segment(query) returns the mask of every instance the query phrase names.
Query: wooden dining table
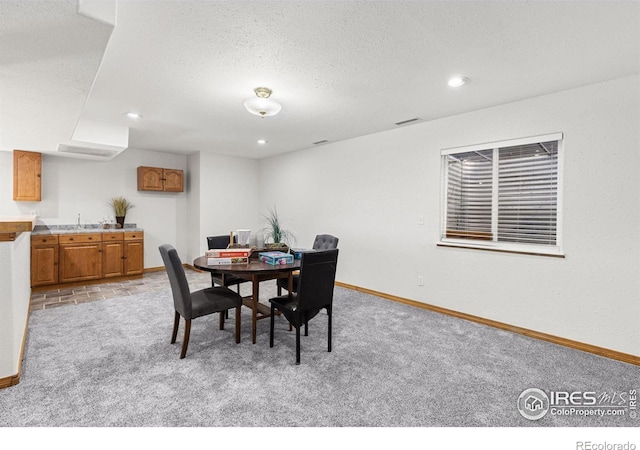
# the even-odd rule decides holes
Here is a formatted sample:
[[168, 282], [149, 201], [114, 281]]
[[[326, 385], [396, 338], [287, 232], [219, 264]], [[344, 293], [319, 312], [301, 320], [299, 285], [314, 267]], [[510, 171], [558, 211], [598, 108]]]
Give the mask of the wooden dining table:
[[243, 304], [252, 310], [252, 343], [256, 344], [257, 321], [266, 318], [270, 317], [270, 307], [259, 302], [259, 288], [260, 282], [270, 280], [284, 278], [288, 278], [288, 291], [290, 296], [293, 288], [293, 272], [300, 269], [300, 260], [295, 260], [290, 264], [285, 264], [273, 265], [262, 262], [256, 257], [249, 258], [249, 262], [245, 263], [222, 265], [208, 265], [208, 259], [205, 255], [195, 259], [193, 264], [197, 269], [211, 272], [215, 272], [223, 274], [232, 274], [240, 278], [248, 280], [252, 282], [252, 295], [243, 297]]

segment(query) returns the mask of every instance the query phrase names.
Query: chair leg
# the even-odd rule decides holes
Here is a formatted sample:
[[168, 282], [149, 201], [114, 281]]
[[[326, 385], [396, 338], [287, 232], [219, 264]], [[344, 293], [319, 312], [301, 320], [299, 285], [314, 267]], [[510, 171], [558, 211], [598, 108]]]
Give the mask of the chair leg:
[[177, 336], [178, 329], [179, 325], [180, 315], [177, 311], [175, 313], [173, 330], [171, 340], [171, 344], [175, 343]]
[[304, 323], [305, 329], [304, 335], [307, 336], [308, 336], [308, 312], [305, 311], [304, 315], [305, 317]]
[[300, 327], [299, 324], [296, 328], [296, 365], [300, 365]]
[[327, 306], [328, 322], [328, 352], [332, 352], [332, 309], [330, 305], [328, 308]]
[[220, 330], [224, 330], [225, 312], [228, 312], [228, 310], [224, 311], [219, 312], [219, 328]]
[[272, 348], [274, 345], [274, 324], [275, 312], [275, 308], [273, 304], [271, 304], [270, 326], [270, 347]]
[[[225, 313], [225, 319], [229, 319], [229, 310], [226, 310]], [[237, 292], [239, 295], [240, 293], [240, 284], [236, 284]]]
[[277, 286], [277, 296], [281, 296], [282, 294], [282, 288], [279, 286]]
[[190, 336], [191, 320], [185, 320], [185, 329], [182, 348], [181, 352], [180, 359], [184, 359], [186, 355], [189, 339]]
[[241, 307], [239, 306], [240, 307], [236, 307], [235, 315], [236, 319], [236, 344], [240, 343], [241, 339]]

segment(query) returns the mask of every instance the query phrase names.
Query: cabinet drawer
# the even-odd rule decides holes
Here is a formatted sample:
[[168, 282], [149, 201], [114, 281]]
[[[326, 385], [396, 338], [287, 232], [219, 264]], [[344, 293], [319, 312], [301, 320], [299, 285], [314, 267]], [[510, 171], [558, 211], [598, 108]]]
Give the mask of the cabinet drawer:
[[59, 244], [79, 243], [83, 243], [100, 242], [102, 241], [101, 233], [88, 233], [84, 234], [80, 234], [60, 235], [59, 240]]
[[137, 232], [124, 232], [124, 239], [125, 241], [132, 240], [139, 240], [143, 239], [143, 232], [139, 231], [135, 231]]
[[58, 239], [58, 235], [32, 235], [31, 238], [31, 244], [34, 245], [43, 245], [58, 244], [59, 240]]
[[124, 235], [124, 233], [120, 232], [112, 232], [108, 233], [102, 233], [102, 240], [105, 241], [123, 241]]

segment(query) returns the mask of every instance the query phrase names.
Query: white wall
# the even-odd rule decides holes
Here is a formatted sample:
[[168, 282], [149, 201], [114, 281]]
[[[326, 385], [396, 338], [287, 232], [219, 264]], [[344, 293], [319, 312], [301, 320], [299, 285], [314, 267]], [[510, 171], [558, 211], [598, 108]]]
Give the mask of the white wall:
[[188, 231], [189, 239], [188, 250], [183, 262], [192, 263], [195, 258], [202, 255], [207, 248], [206, 236], [228, 234], [231, 230], [250, 229], [254, 235], [260, 224], [258, 201], [259, 164], [257, 160], [215, 154], [207, 152], [189, 156], [189, 167], [194, 179], [189, 191], [189, 222]]
[[30, 233], [24, 232], [18, 235], [15, 241], [0, 242], [0, 375], [0, 379], [11, 377], [19, 373], [20, 355], [26, 324], [30, 299]]
[[[640, 241], [637, 236], [640, 229], [640, 76], [634, 76], [456, 116], [261, 160], [260, 205], [265, 209], [276, 197], [278, 208], [302, 246], [310, 246], [316, 233], [330, 233], [340, 237], [339, 281], [635, 355], [640, 355]], [[440, 224], [440, 149], [549, 133], [564, 132], [564, 259], [437, 247]], [[287, 183], [275, 183], [267, 178], [269, 173], [287, 173]], [[424, 276], [425, 287], [417, 286], [417, 275]], [[424, 225], [418, 225], [418, 215], [424, 215]]]
[[42, 173], [42, 202], [16, 202], [12, 200], [12, 152], [0, 152], [0, 215], [27, 214], [34, 210], [39, 210], [38, 225], [76, 224], [77, 214], [81, 214], [81, 223], [96, 223], [104, 216], [114, 216], [108, 202], [112, 197], [123, 195], [135, 205], [126, 216], [126, 223], [135, 223], [145, 231], [145, 268], [163, 266], [162, 260], [157, 249], [160, 244], [167, 242], [182, 248], [186, 248], [187, 206], [187, 193], [168, 193], [137, 190], [137, 167], [142, 165], [187, 170], [187, 156], [167, 153], [138, 150], [129, 148], [110, 161], [98, 161], [43, 154]]

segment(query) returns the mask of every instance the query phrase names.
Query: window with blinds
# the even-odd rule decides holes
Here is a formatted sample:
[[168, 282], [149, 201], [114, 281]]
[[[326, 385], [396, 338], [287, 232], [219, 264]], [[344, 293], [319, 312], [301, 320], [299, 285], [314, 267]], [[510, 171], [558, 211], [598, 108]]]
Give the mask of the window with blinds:
[[536, 248], [531, 252], [556, 253], [560, 251], [558, 226], [559, 196], [559, 151], [562, 133], [442, 151], [444, 180], [444, 210], [441, 241], [468, 244], [475, 246], [527, 252], [527, 248]]

